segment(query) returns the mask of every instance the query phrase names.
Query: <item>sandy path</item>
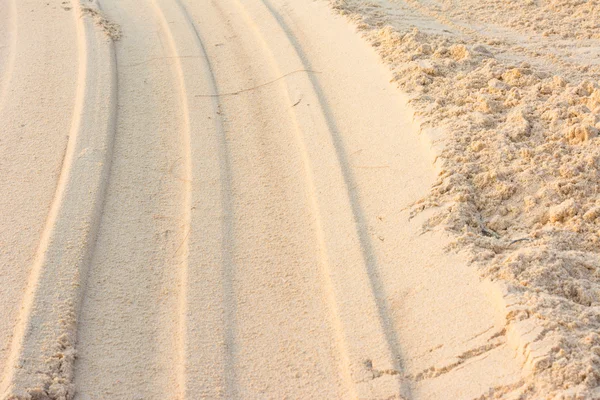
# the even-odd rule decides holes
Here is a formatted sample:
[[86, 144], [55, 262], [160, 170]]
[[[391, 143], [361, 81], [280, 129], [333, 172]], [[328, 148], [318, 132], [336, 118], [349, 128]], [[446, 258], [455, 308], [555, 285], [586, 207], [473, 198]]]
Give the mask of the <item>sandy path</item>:
[[[28, 246], [38, 257], [14, 260], [15, 265], [30, 265], [0, 276], [15, 288], [0, 297], [9, 310], [1, 331], [4, 370], [0, 395], [60, 399], [330, 398], [474, 398], [496, 387], [517, 383], [521, 375], [490, 301], [462, 258], [444, 254], [445, 237], [420, 235], [403, 208], [426, 192], [435, 175], [430, 157], [411, 124], [405, 100], [388, 84], [389, 76], [371, 49], [321, 3], [266, 1], [103, 0], [82, 18], [76, 1], [72, 13], [61, 11], [70, 24], [61, 36], [80, 38], [67, 55], [78, 68], [78, 82], [60, 92], [68, 100], [65, 131], [72, 130], [62, 168], [53, 158], [38, 163], [48, 171], [56, 164], [55, 176], [35, 176], [47, 185], [22, 183], [21, 190], [40, 187], [29, 202], [36, 212], [17, 211], [18, 197], [1, 209], [7, 237], [19, 232], [19, 224], [40, 227], [26, 238], [15, 238], [15, 246]], [[124, 36], [113, 44], [88, 15], [96, 16], [96, 23], [118, 23]], [[18, 40], [14, 52], [29, 54]], [[60, 145], [49, 133], [42, 137], [56, 146]], [[15, 88], [24, 78], [0, 87]], [[24, 301], [13, 299], [25, 289]], [[9, 176], [3, 188], [18, 180]], [[28, 254], [22, 248], [14, 247], [16, 254]], [[0, 37], [7, 44], [13, 33]], [[101, 6], [106, 20], [97, 16]]]

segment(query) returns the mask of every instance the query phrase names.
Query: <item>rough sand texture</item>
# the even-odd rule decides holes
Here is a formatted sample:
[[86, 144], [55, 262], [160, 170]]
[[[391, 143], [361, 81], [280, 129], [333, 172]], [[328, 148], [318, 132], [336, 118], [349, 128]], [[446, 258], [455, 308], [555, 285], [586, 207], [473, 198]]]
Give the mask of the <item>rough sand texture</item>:
[[428, 210], [425, 230], [443, 227], [457, 235], [453, 248], [469, 249], [482, 277], [495, 281], [506, 318], [506, 331], [533, 376], [514, 392], [528, 398], [598, 398], [600, 381], [600, 274], [600, 211], [599, 190], [600, 166], [599, 127], [600, 95], [598, 59], [600, 44], [594, 17], [598, 11], [598, 3], [573, 1], [512, 2], [360, 1], [332, 1], [333, 7], [351, 18], [391, 68], [400, 87], [413, 95], [410, 102], [425, 134], [438, 150], [439, 177], [429, 194], [413, 206], [413, 216]]
[[411, 215], [412, 206], [427, 194], [436, 179], [432, 150], [420, 138], [407, 99], [389, 83], [393, 77], [374, 51], [344, 18], [334, 15], [326, 2], [267, 0], [155, 0], [49, 1], [0, 1], [0, 192], [0, 398], [4, 400], [183, 399], [464, 399], [510, 396], [531, 379], [516, 351], [525, 342], [502, 312], [501, 285], [484, 286], [463, 253], [447, 253], [453, 238], [443, 231], [420, 232], [428, 211]]

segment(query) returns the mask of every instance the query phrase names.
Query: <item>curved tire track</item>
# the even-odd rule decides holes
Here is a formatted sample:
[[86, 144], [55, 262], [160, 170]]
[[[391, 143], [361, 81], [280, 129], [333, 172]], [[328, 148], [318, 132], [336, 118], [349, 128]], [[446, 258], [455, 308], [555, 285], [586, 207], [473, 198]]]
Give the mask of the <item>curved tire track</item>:
[[[103, 0], [107, 18], [94, 12], [100, 8], [93, 1], [87, 17], [80, 17], [83, 6], [74, 0], [80, 44], [62, 43], [67, 55], [80, 61], [73, 119], [65, 111], [63, 132], [71, 129], [55, 194], [54, 184], [44, 193], [53, 198], [30, 275], [4, 375], [0, 377], [0, 399], [57, 399], [334, 398], [387, 399], [421, 398], [449, 387], [445, 383], [472, 358], [501, 347], [504, 341], [459, 353], [460, 362], [444, 362], [441, 369], [429, 368], [431, 356], [415, 379], [415, 348], [430, 347], [445, 320], [423, 325], [422, 310], [431, 311], [431, 302], [405, 295], [420, 285], [427, 286], [437, 270], [411, 277], [430, 261], [415, 255], [412, 228], [398, 223], [402, 216], [396, 206], [412, 196], [403, 184], [415, 179], [413, 161], [421, 155], [415, 143], [404, 146], [396, 131], [398, 122], [408, 124], [409, 116], [389, 117], [397, 111], [384, 97], [387, 81], [372, 58], [361, 69], [347, 63], [346, 54], [365, 56], [347, 32], [303, 2], [271, 0]], [[124, 37], [115, 47], [95, 23], [114, 29], [119, 21]], [[376, 166], [382, 158], [388, 162], [386, 176], [362, 173], [357, 168], [385, 168], [352, 164], [351, 160]], [[4, 336], [8, 344], [19, 305], [17, 300]], [[12, 281], [25, 282], [27, 267]], [[40, 228], [47, 211], [38, 207]], [[329, 52], [341, 37], [348, 42]], [[357, 104], [367, 109], [353, 115]], [[38, 32], [25, 30], [33, 40]]]
[[[72, 382], [76, 335], [76, 324], [89, 260], [92, 253], [99, 222], [110, 167], [116, 110], [116, 66], [112, 44], [94, 24], [90, 18], [82, 17], [79, 0], [73, 0], [80, 40], [79, 46], [80, 60], [75, 108], [73, 115], [71, 132], [58, 184], [29, 279], [19, 319], [14, 335], [6, 370], [0, 388], [3, 398], [16, 399], [35, 397], [51, 399], [74, 394]], [[97, 8], [99, 4], [90, 2], [87, 6]]]
[[[176, 67], [180, 86], [182, 110], [186, 124], [184, 135], [186, 139], [186, 195], [183, 206], [186, 223], [185, 239], [180, 251], [183, 263], [179, 298], [179, 364], [178, 369], [179, 394], [184, 398], [216, 398], [223, 395], [227, 398], [233, 398], [235, 390], [235, 375], [233, 354], [235, 322], [235, 304], [233, 300], [231, 246], [232, 215], [230, 192], [230, 169], [220, 111], [215, 78], [200, 35], [186, 9], [179, 1], [153, 0], [161, 17], [163, 28], [167, 34], [172, 53], [176, 59]], [[188, 309], [188, 304], [203, 304], [206, 311], [199, 313]], [[215, 97], [199, 98], [194, 93], [210, 93]]]
[[[321, 248], [325, 279], [329, 290], [330, 306], [338, 322], [337, 331], [339, 336], [340, 348], [346, 359], [348, 378], [355, 389], [357, 398], [400, 398], [408, 393], [408, 388], [403, 385], [396, 339], [391, 326], [385, 301], [380, 299], [377, 263], [371, 248], [370, 239], [364, 232], [366, 225], [363, 220], [361, 207], [352, 193], [353, 179], [345, 151], [317, 79], [311, 72], [306, 75], [291, 76], [284, 80], [289, 96], [290, 106], [295, 105], [298, 98], [304, 99], [307, 107], [291, 107], [298, 126], [298, 141], [303, 153], [313, 204], [313, 212], [317, 218], [319, 243]], [[282, 18], [267, 0], [250, 3], [235, 1], [247, 16], [247, 23], [253, 26], [256, 33], [265, 42], [265, 50], [271, 54], [275, 66], [281, 72], [302, 68], [312, 72], [311, 64]], [[354, 293], [365, 293], [362, 297], [353, 296]]]

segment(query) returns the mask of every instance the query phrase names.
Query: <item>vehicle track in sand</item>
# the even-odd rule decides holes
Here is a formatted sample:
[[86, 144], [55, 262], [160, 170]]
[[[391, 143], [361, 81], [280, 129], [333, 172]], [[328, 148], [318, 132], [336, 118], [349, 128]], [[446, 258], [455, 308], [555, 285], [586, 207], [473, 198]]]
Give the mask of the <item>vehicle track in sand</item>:
[[[222, 9], [212, 6], [210, 34], [250, 38], [230, 45], [229, 53], [214, 54], [214, 62], [222, 64], [213, 72], [202, 44], [202, 36], [183, 4], [159, 2], [148, 4], [147, 13], [136, 3], [136, 21], [118, 21], [125, 33], [130, 25], [153, 38], [140, 21], [158, 21], [166, 47], [126, 49], [116, 55], [122, 65], [136, 65], [136, 52], [171, 58], [173, 62], [157, 80], [173, 91], [171, 101], [167, 94], [160, 94], [160, 110], [149, 115], [179, 115], [180, 126], [158, 128], [156, 134], [182, 134], [169, 160], [180, 165], [182, 187], [164, 189], [166, 193], [180, 192], [179, 214], [160, 203], [139, 218], [158, 214], [177, 215], [179, 223], [172, 226], [176, 239], [164, 238], [166, 249], [175, 250], [172, 259], [167, 253], [134, 260], [131, 253], [136, 244], [119, 248], [103, 246], [103, 237], [121, 247], [117, 226], [126, 224], [118, 215], [111, 216], [111, 188], [122, 176], [125, 183], [143, 174], [151, 165], [134, 166], [120, 174], [117, 162], [112, 170], [104, 218], [107, 234], [101, 230], [88, 284], [87, 297], [81, 319], [80, 350], [81, 391], [86, 390], [86, 368], [97, 379], [93, 364], [106, 365], [96, 354], [103, 353], [112, 360], [138, 360], [141, 379], [151, 356], [165, 352], [165, 359], [156, 361], [157, 388], [147, 384], [144, 397], [177, 384], [179, 392], [210, 397], [236, 398], [239, 392], [267, 392], [275, 377], [283, 371], [297, 381], [295, 387], [277, 384], [282, 396], [303, 393], [337, 398], [348, 390], [365, 394], [382, 389], [392, 395], [400, 391], [397, 369], [372, 290], [368, 256], [364, 254], [351, 199], [346, 188], [348, 171], [336, 162], [338, 156], [331, 130], [311, 80], [291, 75], [286, 79], [297, 80], [282, 91], [281, 83], [237, 96], [218, 97], [218, 87], [244, 87], [245, 82], [272, 81], [286, 68], [289, 72], [308, 70], [293, 43], [283, 42], [297, 54], [278, 55], [291, 65], [279, 66], [273, 54], [260, 55], [275, 44], [265, 42], [261, 33], [246, 20], [228, 22]], [[139, 129], [118, 126], [115, 160], [126, 160], [125, 154], [152, 144], [152, 126], [161, 126], [160, 121], [143, 126], [138, 122]], [[142, 307], [164, 291], [174, 294], [179, 305], [179, 320], [164, 328], [168, 316]], [[122, 373], [115, 364], [100, 386], [90, 382], [93, 392], [109, 395]], [[155, 291], [122, 294], [131, 282], [152, 282], [163, 267], [169, 279], [151, 284]], [[256, 3], [272, 22], [270, 29], [280, 29], [279, 38], [289, 41], [283, 27], [264, 3]], [[126, 110], [138, 105], [120, 94], [119, 120], [136, 121]], [[292, 107], [289, 90], [300, 92], [310, 109]], [[134, 203], [126, 198], [115, 200], [115, 214], [136, 215], [123, 204]], [[129, 301], [105, 319], [119, 294]], [[173, 363], [177, 352], [180, 368], [171, 376], [160, 377]], [[124, 143], [121, 157], [119, 140], [131, 132], [141, 141]], [[129, 273], [113, 269], [126, 259], [132, 264]], [[107, 347], [107, 338], [115, 338], [110, 353], [93, 349]], [[379, 377], [386, 389], [372, 388], [371, 380]], [[132, 232], [150, 232], [150, 225], [130, 228]], [[168, 343], [167, 336], [175, 336], [173, 342], [158, 350], [154, 345]], [[211, 319], [204, 311], [209, 305], [216, 310]], [[124, 67], [120, 81], [132, 81]], [[217, 359], [200, 362], [205, 354], [214, 354]], [[123, 186], [117, 186], [114, 197], [123, 197]], [[173, 170], [165, 167], [161, 173], [167, 180]], [[207, 174], [213, 178], [207, 186], [201, 179]], [[246, 10], [238, 7], [236, 17], [243, 17]], [[222, 66], [236, 62], [238, 71]], [[307, 140], [322, 143], [317, 147], [306, 145]], [[165, 338], [152, 336], [166, 328]], [[209, 349], [198, 350], [209, 337]], [[203, 147], [219, 157], [208, 158]], [[167, 105], [179, 101], [180, 111]], [[132, 322], [126, 326], [116, 327], [124, 319]], [[123, 14], [127, 13], [126, 4], [118, 4]], [[130, 379], [125, 385], [142, 386]], [[165, 307], [165, 314], [174, 309], [172, 304]], [[112, 14], [111, 4], [107, 1], [107, 14]], [[201, 243], [209, 236], [212, 246]], [[318, 301], [324, 294], [330, 303]], [[166, 68], [164, 63], [155, 63], [156, 68]], [[110, 258], [96, 262], [105, 253]], [[156, 162], [158, 154], [146, 159]], [[214, 377], [201, 371], [215, 371]], [[339, 325], [335, 333], [329, 325]], [[136, 212], [143, 210], [136, 201]], [[348, 375], [343, 385], [341, 375]], [[220, 32], [215, 26], [228, 28]], [[251, 67], [258, 62], [260, 70]]]
[[[12, 321], [16, 321], [12, 339], [6, 348], [5, 371], [0, 380], [0, 393], [14, 396], [72, 394], [72, 368], [76, 335], [76, 322], [90, 257], [94, 246], [111, 159], [116, 99], [112, 45], [101, 37], [90, 20], [76, 18], [77, 58], [76, 62], [78, 66], [73, 115], [65, 151], [55, 152], [63, 155], [55, 190], [46, 219], [41, 230], [37, 249], [32, 257], [32, 267], [27, 271], [20, 310]], [[79, 8], [78, 1], [72, 5]], [[37, 118], [29, 116], [35, 123]]]
[[[273, 376], [285, 368], [302, 383], [291, 389], [296, 395], [303, 385], [314, 393], [326, 394], [342, 368], [358, 386], [375, 378], [375, 367], [383, 375], [398, 375], [370, 287], [367, 255], [363, 254], [343, 168], [330, 162], [317, 181], [330, 195], [343, 196], [336, 203], [337, 210], [325, 210], [325, 222], [319, 215], [326, 198], [316, 195], [311, 157], [336, 162], [335, 143], [327, 150], [308, 149], [301, 134], [322, 135], [318, 140], [332, 141], [329, 125], [311, 81], [300, 82], [290, 89], [308, 88], [302, 95], [309, 107], [311, 102], [316, 111], [295, 113], [295, 121], [290, 121], [291, 102], [277, 85], [243, 97], [217, 100], [216, 83], [198, 32], [183, 5], [157, 2], [145, 6], [118, 4], [118, 12], [132, 16], [131, 21], [118, 21], [128, 35], [138, 35], [133, 49], [124, 44], [117, 52], [117, 97], [115, 159], [108, 181], [106, 199], [102, 199], [103, 189], [74, 183], [71, 191], [66, 190], [73, 175], [77, 136], [70, 139], [56, 195], [38, 253], [16, 337], [11, 364], [44, 345], [47, 333], [40, 329], [38, 337], [26, 335], [24, 330], [36, 329], [32, 322], [37, 312], [45, 323], [56, 329], [67, 354], [74, 345], [74, 315], [79, 314], [80, 288], [85, 287], [86, 297], [78, 324], [78, 370], [83, 393], [88, 385], [101, 396], [114, 395], [115, 381], [132, 388], [145, 386], [144, 397], [177, 387], [179, 392], [233, 398], [241, 390], [266, 391]], [[78, 268], [63, 266], [75, 289], [44, 304], [43, 291], [55, 284], [49, 264], [58, 261], [51, 256], [54, 231], [78, 230], [62, 212], [98, 215], [97, 203], [105, 206], [96, 244], [94, 227], [79, 247]], [[256, 42], [253, 48], [235, 50], [235, 60], [248, 59], [239, 73], [238, 84], [260, 79], [261, 72], [245, 70], [256, 58]], [[215, 335], [215, 331], [196, 333], [209, 321], [222, 331], [210, 344], [225, 342], [224, 348], [198, 354], [194, 343]], [[221, 290], [221, 301], [213, 322], [201, 312], [215, 300], [197, 296]], [[209, 279], [190, 287], [190, 264], [208, 268]], [[41, 377], [45, 381], [59, 378], [69, 385], [71, 366], [60, 366]], [[360, 340], [344, 338], [357, 329], [344, 330], [359, 314], [367, 333]], [[85, 62], [81, 64], [78, 103], [84, 104], [89, 77]], [[188, 368], [199, 373], [221, 364], [220, 372], [205, 383], [195, 373], [188, 383]], [[228, 108], [252, 110], [250, 103], [261, 104], [240, 121], [230, 121]], [[18, 377], [8, 379], [10, 387], [44, 386], [44, 392], [52, 392], [49, 382], [20, 383]], [[145, 63], [143, 57], [154, 53], [174, 59], [173, 64]], [[83, 190], [92, 194], [89, 208], [70, 205]], [[202, 184], [193, 178], [211, 174], [226, 189]], [[202, 354], [223, 354], [220, 360], [202, 365], [193, 365]], [[202, 208], [215, 197], [221, 197], [221, 213], [217, 206], [195, 216], [196, 207]], [[143, 379], [148, 370], [154, 371], [156, 386], [142, 384], [126, 374]], [[195, 151], [211, 143], [210, 151], [222, 154], [208, 166], [205, 150]], [[264, 3], [258, 4], [280, 31], [285, 29]], [[203, 240], [206, 235], [218, 241], [207, 249], [189, 245]], [[306, 68], [292, 42], [295, 72]], [[264, 76], [280, 73], [274, 59], [262, 61], [270, 70]], [[136, 96], [156, 98], [140, 110]], [[159, 22], [166, 46], [151, 33]], [[319, 298], [329, 291], [329, 309], [323, 309]], [[231, 35], [247, 28], [225, 23]], [[246, 141], [227, 136], [225, 130], [248, 136]], [[215, 221], [223, 223], [212, 235], [206, 228]], [[383, 360], [360, 354], [366, 350], [371, 353], [383, 352]], [[99, 383], [97, 365], [110, 371]], [[217, 121], [211, 131], [201, 125], [213, 117]], [[205, 393], [222, 387], [214, 382], [224, 377], [224, 385], [221, 393]], [[268, 46], [254, 26], [257, 44]], [[192, 79], [199, 73], [208, 83], [199, 85]], [[237, 313], [246, 307], [243, 322], [237, 322]], [[265, 324], [264, 315], [270, 315], [278, 324]], [[290, 343], [288, 337], [306, 338], [303, 343]], [[332, 320], [339, 325], [335, 334], [328, 326]], [[177, 372], [168, 371], [167, 365], [181, 365]], [[236, 166], [237, 174], [230, 172], [229, 157]], [[337, 390], [355, 390], [352, 385], [340, 385]], [[296, 245], [286, 241], [303, 233]], [[123, 358], [128, 360], [126, 373], [120, 369]], [[28, 380], [31, 372], [24, 367], [20, 372]], [[332, 336], [338, 337], [338, 346], [331, 349]], [[324, 382], [315, 393], [316, 376]], [[82, 42], [82, 57], [87, 57], [88, 47]], [[65, 244], [57, 239], [57, 251], [63, 251]], [[214, 7], [216, 18], [224, 18], [223, 12]], [[176, 29], [170, 28], [167, 18], [175, 20]], [[189, 115], [190, 102], [195, 106], [194, 116]], [[104, 175], [110, 163], [102, 159]], [[158, 308], [146, 307], [158, 298]], [[337, 260], [332, 271], [327, 259]], [[343, 296], [358, 291], [366, 296]], [[88, 274], [87, 256], [93, 250]], [[221, 80], [231, 85], [230, 74]], [[215, 258], [205, 263], [216, 247]], [[342, 307], [342, 315], [329, 315]], [[109, 1], [106, 13], [114, 12]], [[253, 367], [261, 364], [268, 373]], [[322, 285], [321, 277], [332, 281]], [[178, 307], [178, 317], [170, 317]], [[329, 335], [331, 340], [315, 340]], [[310, 124], [302, 127], [302, 118]], [[42, 311], [47, 306], [55, 312]]]
[[[408, 290], [398, 282], [404, 280], [426, 285], [434, 272], [418, 273], [419, 279], [407, 278], [412, 265], [422, 266], [432, 256], [439, 265], [446, 261], [440, 246], [427, 254], [407, 248], [409, 234], [415, 236], [398, 210], [426, 190], [434, 175], [416, 139], [392, 138], [395, 128], [411, 132], [406, 114], [395, 115], [397, 99], [388, 90], [384, 72], [373, 60], [363, 70], [356, 67], [360, 79], [352, 80], [344, 56], [358, 47], [354, 40], [334, 52], [331, 66], [322, 49], [308, 46], [310, 26], [287, 3], [275, 0], [105, 0], [85, 4], [93, 10], [83, 14], [78, 0], [72, 0], [78, 42], [76, 56], [78, 66], [71, 129], [60, 173], [31, 268], [21, 268], [10, 279], [27, 282], [22, 302], [11, 303], [17, 315], [0, 332], [8, 350], [0, 384], [0, 397], [26, 399], [37, 395], [40, 399], [418, 398], [421, 382], [455, 367], [446, 360], [456, 354], [487, 347], [470, 340], [446, 347], [444, 355], [427, 362], [452, 365], [410, 382], [416, 371], [427, 369], [407, 357], [432, 346], [445, 319], [418, 330], [419, 316], [399, 317], [397, 299]], [[114, 43], [98, 25], [98, 14], [121, 27], [122, 37]], [[463, 336], [493, 325], [493, 313], [482, 313], [481, 323], [475, 323]], [[405, 343], [415, 343], [402, 335], [402, 330], [424, 336], [413, 351]], [[477, 294], [457, 301], [482, 304]], [[502, 341], [489, 346], [489, 351], [503, 351]], [[345, 81], [333, 83], [338, 71]], [[353, 109], [360, 96], [369, 98]], [[377, 230], [386, 230], [387, 242]]]

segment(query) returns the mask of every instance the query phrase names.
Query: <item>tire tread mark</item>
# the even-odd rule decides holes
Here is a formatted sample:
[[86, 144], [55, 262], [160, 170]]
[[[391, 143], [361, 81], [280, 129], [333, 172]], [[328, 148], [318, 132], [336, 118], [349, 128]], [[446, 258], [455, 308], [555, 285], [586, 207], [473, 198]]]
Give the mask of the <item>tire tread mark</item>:
[[[79, 0], [72, 0], [79, 39], [78, 49], [80, 61], [74, 111], [67, 148], [51, 207], [45, 223], [27, 284], [23, 302], [11, 344], [5, 371], [0, 382], [0, 397], [9, 399], [50, 398], [72, 398], [74, 392], [73, 381], [73, 364], [75, 353], [77, 319], [83, 294], [89, 261], [92, 255], [102, 211], [111, 162], [116, 116], [116, 62], [113, 46], [95, 26], [93, 21], [82, 15]], [[90, 1], [86, 7], [99, 7], [98, 3]]]
[[[390, 322], [389, 311], [382, 294], [376, 258], [366, 228], [366, 221], [358, 199], [352, 188], [356, 186], [342, 139], [320, 84], [314, 74], [308, 73], [304, 75], [292, 76], [284, 80], [291, 106], [301, 96], [304, 100], [305, 107], [290, 107], [298, 126], [298, 144], [303, 154], [311, 200], [317, 226], [317, 239], [320, 244], [324, 269], [324, 279], [338, 337], [338, 344], [345, 366], [344, 375], [356, 398], [366, 399], [377, 398], [403, 398], [409, 395], [409, 389], [402, 379], [398, 342]], [[248, 24], [252, 26], [268, 52], [276, 69], [282, 71], [302, 68], [310, 71], [314, 69], [296, 38], [283, 19], [268, 0], [256, 0], [252, 2], [233, 0], [245, 16]], [[331, 188], [338, 188], [333, 200]], [[357, 292], [365, 294], [359, 298], [353, 294]], [[285, 53], [281, 57], [276, 52]]]
[[[181, 279], [179, 319], [179, 337], [178, 395], [182, 398], [224, 398], [231, 399], [237, 397], [235, 366], [235, 346], [236, 314], [233, 287], [233, 264], [231, 253], [233, 242], [233, 229], [230, 164], [218, 97], [218, 89], [213, 70], [200, 34], [184, 5], [178, 0], [153, 0], [170, 44], [179, 78], [185, 127], [187, 190], [184, 207], [186, 231], [182, 253], [184, 258]], [[203, 307], [202, 313], [189, 307], [190, 303]], [[208, 93], [203, 99], [193, 93]]]

